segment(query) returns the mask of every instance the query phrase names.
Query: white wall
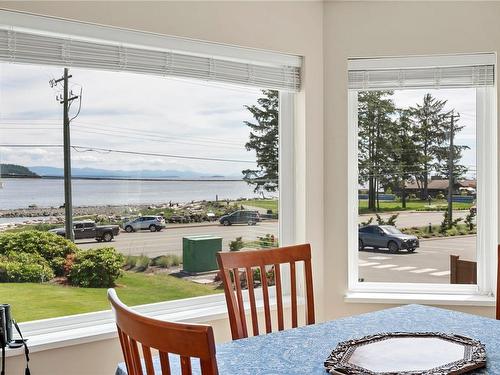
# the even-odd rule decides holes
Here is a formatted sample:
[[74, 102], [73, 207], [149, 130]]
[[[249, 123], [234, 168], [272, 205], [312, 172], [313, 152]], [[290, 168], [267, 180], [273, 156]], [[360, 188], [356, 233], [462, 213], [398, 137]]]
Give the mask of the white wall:
[[[0, 2], [0, 7], [168, 34], [299, 54], [305, 56], [304, 79], [304, 90], [298, 97], [297, 160], [299, 196], [297, 232], [298, 240], [312, 242], [318, 320], [389, 307], [385, 305], [344, 303], [343, 298], [347, 285], [346, 186], [347, 166], [347, 57], [498, 51], [500, 47], [500, 4], [475, 2], [329, 2], [324, 4], [317, 2], [162, 2]], [[110, 374], [120, 357], [117, 342], [113, 340], [33, 354], [33, 373], [40, 375], [79, 374]], [[228, 340], [230, 336], [226, 321], [209, 322], [214, 325], [218, 342]], [[493, 308], [454, 308], [493, 317]], [[21, 364], [20, 358], [8, 361], [12, 370]]]
[[[324, 25], [324, 61], [325, 77], [324, 89], [325, 127], [324, 131], [325, 169], [325, 276], [329, 282], [325, 298], [327, 318], [364, 312], [390, 306], [369, 304], [347, 304], [342, 301], [347, 287], [347, 224], [346, 220], [347, 204], [345, 197], [347, 193], [347, 183], [342, 183], [347, 177], [348, 114], [347, 109], [347, 59], [351, 57], [366, 57], [486, 52], [497, 52], [500, 47], [500, 2], [465, 2], [405, 2], [330, 2], [325, 4]], [[461, 310], [490, 316], [494, 315], [493, 308], [462, 308]]]

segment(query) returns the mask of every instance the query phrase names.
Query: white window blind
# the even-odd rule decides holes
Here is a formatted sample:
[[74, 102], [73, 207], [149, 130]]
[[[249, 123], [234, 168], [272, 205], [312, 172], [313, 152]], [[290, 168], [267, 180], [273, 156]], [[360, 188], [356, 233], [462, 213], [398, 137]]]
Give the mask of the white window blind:
[[[411, 58], [405, 59], [387, 58], [387, 68], [383, 67], [384, 59], [358, 61], [350, 62], [348, 77], [349, 89], [354, 90], [406, 89], [419, 88], [453, 88], [493, 86], [495, 82], [495, 65], [491, 63], [478, 63], [472, 59], [459, 56], [446, 56], [442, 61], [444, 65], [439, 65], [440, 58], [427, 58], [413, 59], [414, 63], [423, 65], [421, 66], [403, 66], [410, 65]], [[491, 55], [484, 55], [483, 60], [491, 61]], [[395, 67], [399, 62], [403, 67], [399, 68]], [[471, 61], [475, 64], [462, 64]]]
[[294, 92], [300, 90], [301, 79], [300, 66], [292, 66], [274, 63], [261, 63], [241, 61], [210, 56], [206, 56], [152, 48], [141, 48], [117, 43], [96, 41], [56, 35], [41, 34], [9, 29], [0, 29], [0, 60], [15, 63], [26, 63], [88, 68], [139, 73], [166, 76], [200, 79], [202, 80], [281, 90]]

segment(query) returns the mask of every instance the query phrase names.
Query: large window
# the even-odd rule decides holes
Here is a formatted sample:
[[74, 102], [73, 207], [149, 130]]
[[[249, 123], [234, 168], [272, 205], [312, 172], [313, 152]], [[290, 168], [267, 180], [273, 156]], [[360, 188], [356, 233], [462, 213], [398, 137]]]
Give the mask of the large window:
[[491, 289], [491, 272], [488, 262], [494, 251], [496, 227], [496, 196], [491, 187], [495, 185], [496, 163], [493, 159], [495, 134], [492, 112], [494, 76], [494, 58], [489, 55], [351, 60], [349, 75], [352, 142], [352, 162], [356, 164], [357, 175], [351, 175], [351, 191], [357, 212], [351, 212], [350, 261], [350, 285], [352, 290], [392, 291], [453, 291], [490, 293]]
[[[0, 301], [12, 304], [16, 320], [26, 321], [108, 309], [105, 287], [115, 285], [121, 298], [131, 306], [222, 293], [215, 258], [215, 251], [241, 251], [271, 247], [292, 241], [293, 215], [292, 151], [293, 93], [300, 85], [297, 66], [285, 66], [283, 61], [301, 61], [290, 57], [256, 52], [258, 62], [241, 62], [253, 54], [219, 45], [217, 55], [232, 54], [226, 61], [194, 54], [184, 55], [158, 49], [156, 36], [151, 50], [74, 40], [38, 34], [3, 32], [0, 28], [0, 39], [5, 39], [9, 47], [15, 39], [17, 49], [5, 51], [16, 64], [0, 63], [0, 161], [1, 171], [0, 206]], [[64, 82], [60, 80], [66, 61], [71, 67], [68, 88], [71, 105], [69, 109], [69, 139], [63, 132]], [[65, 242], [68, 203], [66, 181], [71, 183], [74, 245]], [[65, 179], [64, 145], [70, 141], [71, 180]], [[125, 31], [126, 36], [137, 42], [141, 37]], [[62, 49], [67, 52], [62, 61], [58, 52]]]

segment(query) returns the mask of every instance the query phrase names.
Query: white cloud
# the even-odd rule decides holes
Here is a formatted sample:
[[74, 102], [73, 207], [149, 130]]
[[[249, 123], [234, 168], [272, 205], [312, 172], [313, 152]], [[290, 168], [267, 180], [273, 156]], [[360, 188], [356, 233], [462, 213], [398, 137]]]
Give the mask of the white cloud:
[[[249, 129], [242, 123], [253, 119], [244, 106], [254, 104], [261, 93], [257, 90], [240, 89], [190, 81], [126, 73], [94, 71], [83, 69], [71, 69], [73, 89], [77, 94], [80, 84], [83, 88], [82, 108], [79, 116], [72, 124], [72, 144], [84, 146], [166, 154], [187, 155], [226, 159], [255, 160], [255, 154], [245, 150], [244, 145], [248, 139]], [[48, 84], [49, 79], [61, 77], [62, 68], [3, 64], [0, 67], [0, 131], [1, 143], [46, 144], [62, 144], [62, 106], [55, 101], [56, 90], [51, 89]], [[73, 166], [78, 167], [89, 167], [111, 169], [180, 169], [227, 175], [238, 175], [251, 164], [208, 161], [195, 161], [148, 156], [73, 152]], [[62, 162], [62, 151], [50, 148], [45, 155], [41, 155], [38, 149], [21, 149], [1, 150], [2, 160], [30, 166], [39, 165], [61, 166]]]

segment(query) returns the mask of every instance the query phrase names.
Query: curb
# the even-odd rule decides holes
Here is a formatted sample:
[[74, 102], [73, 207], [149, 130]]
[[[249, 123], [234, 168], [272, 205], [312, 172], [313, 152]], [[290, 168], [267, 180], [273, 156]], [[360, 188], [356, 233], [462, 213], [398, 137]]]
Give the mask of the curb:
[[451, 238], [462, 238], [477, 237], [477, 234], [470, 234], [466, 235], [448, 236], [443, 237], [439, 237], [423, 238], [419, 238], [419, 241], [423, 242], [431, 240], [445, 240]]

